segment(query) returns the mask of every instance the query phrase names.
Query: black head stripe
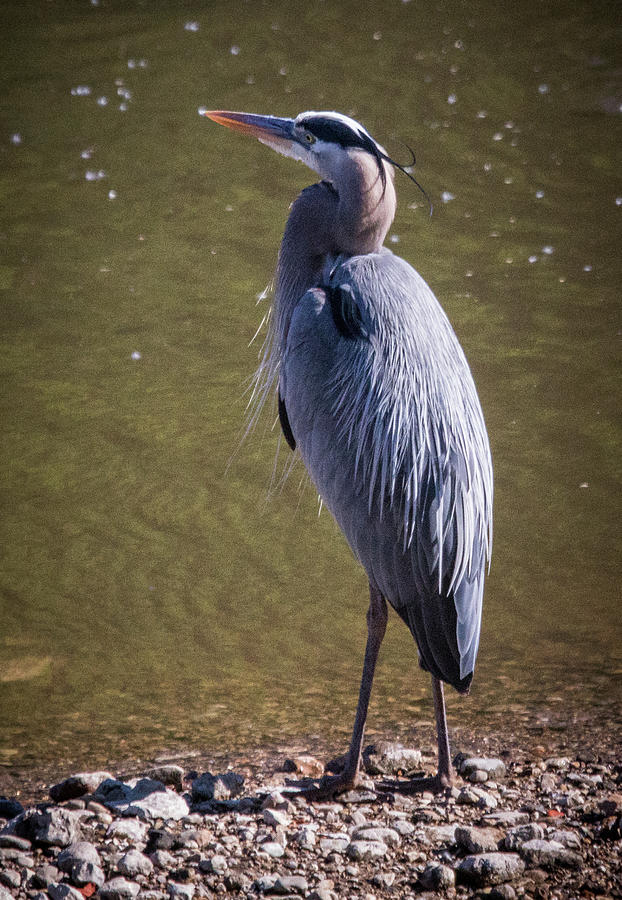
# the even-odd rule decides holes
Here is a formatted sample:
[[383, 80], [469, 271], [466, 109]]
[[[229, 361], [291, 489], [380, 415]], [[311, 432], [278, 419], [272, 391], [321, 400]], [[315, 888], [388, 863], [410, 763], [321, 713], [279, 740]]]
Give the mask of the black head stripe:
[[337, 144], [344, 147], [358, 147], [370, 151], [374, 144], [368, 135], [354, 131], [350, 126], [340, 120], [319, 116], [312, 116], [302, 120], [297, 123], [315, 136], [319, 140]]

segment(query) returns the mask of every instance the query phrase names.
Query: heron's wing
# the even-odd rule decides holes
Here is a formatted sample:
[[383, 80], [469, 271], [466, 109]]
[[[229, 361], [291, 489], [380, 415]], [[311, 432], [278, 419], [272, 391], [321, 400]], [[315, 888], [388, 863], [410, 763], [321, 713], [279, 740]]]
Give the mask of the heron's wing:
[[489, 448], [480, 407], [467, 363], [449, 323], [430, 289], [410, 266], [387, 252], [348, 259], [336, 268], [326, 290], [311, 290], [298, 302], [291, 321], [281, 375], [281, 391], [287, 406], [292, 432], [312, 478], [368, 574], [414, 632], [423, 666], [463, 691], [468, 688], [478, 646], [484, 569], [489, 548], [492, 486]]

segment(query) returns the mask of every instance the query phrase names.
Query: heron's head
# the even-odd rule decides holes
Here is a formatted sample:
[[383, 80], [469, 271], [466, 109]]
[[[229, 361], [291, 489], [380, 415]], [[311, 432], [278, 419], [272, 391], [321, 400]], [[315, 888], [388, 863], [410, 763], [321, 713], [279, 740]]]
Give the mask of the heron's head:
[[300, 160], [326, 180], [334, 183], [339, 181], [339, 174], [357, 152], [369, 153], [377, 166], [383, 190], [386, 186], [387, 163], [404, 171], [404, 167], [395, 162], [360, 123], [349, 117], [336, 112], [303, 112], [294, 119], [225, 111], [212, 111], [200, 110], [201, 114], [222, 125], [255, 137], [281, 154]]

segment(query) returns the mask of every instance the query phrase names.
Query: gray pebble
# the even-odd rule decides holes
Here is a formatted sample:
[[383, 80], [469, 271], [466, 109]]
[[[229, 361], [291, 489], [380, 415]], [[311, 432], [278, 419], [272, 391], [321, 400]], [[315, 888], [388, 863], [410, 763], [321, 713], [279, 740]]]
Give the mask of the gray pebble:
[[525, 842], [537, 839], [543, 839], [544, 835], [543, 827], [536, 823], [525, 823], [527, 824], [518, 825], [508, 830], [503, 842], [504, 849], [511, 851], [517, 851]]
[[523, 860], [515, 854], [495, 852], [483, 854], [467, 856], [457, 866], [457, 876], [459, 881], [468, 885], [476, 887], [490, 886], [514, 880], [521, 875], [525, 867]]
[[567, 849], [559, 842], [552, 840], [551, 841], [535, 839], [525, 842], [520, 848], [520, 854], [528, 866], [535, 866], [545, 868], [553, 868], [559, 866], [566, 866], [572, 868], [579, 868], [582, 863], [582, 858], [577, 854]]
[[436, 864], [429, 864], [419, 876], [419, 881], [421, 885], [425, 890], [440, 891], [444, 891], [455, 887], [456, 876], [454, 870], [448, 866]]
[[459, 773], [464, 777], [469, 778], [472, 773], [477, 772], [483, 773], [487, 779], [494, 780], [505, 778], [506, 768], [502, 760], [476, 757], [469, 757], [462, 760], [459, 765]]
[[400, 843], [400, 836], [397, 831], [392, 828], [367, 824], [355, 828], [351, 836], [352, 841], [364, 840], [369, 841], [382, 842], [391, 847], [397, 847]]
[[66, 848], [60, 852], [56, 860], [56, 864], [60, 870], [65, 872], [70, 873], [74, 865], [81, 862], [94, 864], [98, 866], [102, 865], [99, 853], [97, 849], [92, 843], [85, 841], [78, 841], [71, 844]]
[[195, 886], [192, 884], [181, 884], [173, 882], [169, 882], [167, 885], [167, 891], [170, 898], [181, 898], [181, 900], [192, 900], [195, 892]]
[[388, 848], [384, 842], [379, 840], [364, 840], [353, 840], [346, 849], [346, 853], [349, 858], [357, 861], [372, 860], [381, 858], [386, 855]]
[[272, 841], [267, 841], [262, 843], [259, 848], [262, 853], [264, 853], [273, 858], [278, 858], [282, 857], [285, 851], [282, 845], [276, 842]]
[[122, 877], [116, 877], [105, 883], [99, 890], [99, 895], [100, 900], [124, 900], [138, 896], [140, 889], [140, 885], [134, 882], [129, 881]]
[[99, 888], [106, 880], [104, 872], [100, 866], [91, 862], [79, 861], [72, 866], [70, 876], [72, 883], [80, 887], [90, 883], [94, 884]]
[[363, 763], [367, 772], [374, 775], [395, 775], [401, 773], [406, 775], [418, 770], [421, 764], [422, 755], [419, 750], [407, 748], [398, 743], [384, 741], [380, 741], [367, 747], [363, 752]]
[[83, 894], [75, 888], [65, 883], [52, 883], [47, 887], [48, 896], [53, 900], [84, 900]]
[[71, 776], [50, 788], [49, 793], [52, 800], [56, 802], [60, 802], [80, 797], [86, 794], [90, 794], [95, 793], [99, 786], [106, 780], [112, 780], [112, 776], [109, 772], [103, 771], [80, 773]]
[[282, 895], [291, 894], [305, 894], [308, 889], [308, 885], [307, 881], [304, 877], [295, 875], [289, 876], [278, 876], [271, 890], [274, 893]]
[[117, 864], [118, 871], [123, 875], [131, 879], [140, 875], [145, 876], [149, 876], [153, 870], [153, 862], [145, 855], [137, 849], [130, 849], [120, 858]]
[[459, 847], [471, 854], [478, 854], [497, 851], [501, 836], [501, 832], [491, 828], [483, 828], [471, 826], [458, 826], [455, 831], [455, 840]]
[[192, 798], [194, 802], [209, 801], [215, 801], [219, 802], [226, 801], [240, 794], [242, 790], [244, 782], [243, 776], [233, 772], [214, 775], [208, 772], [201, 775], [192, 782]]
[[21, 886], [22, 880], [21, 874], [14, 869], [4, 869], [0, 874], [0, 880], [2, 884], [9, 888], [17, 889]]

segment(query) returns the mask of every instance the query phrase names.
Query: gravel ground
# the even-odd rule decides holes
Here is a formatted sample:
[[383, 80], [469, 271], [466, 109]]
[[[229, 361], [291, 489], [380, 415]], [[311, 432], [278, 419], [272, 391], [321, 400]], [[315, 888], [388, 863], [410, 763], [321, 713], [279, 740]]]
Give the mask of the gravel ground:
[[20, 785], [5, 774], [0, 783], [7, 796], [0, 803], [0, 899], [116, 898], [283, 897], [315, 900], [454, 897], [525, 898], [622, 897], [622, 765], [614, 742], [607, 752], [577, 752], [570, 755], [547, 755], [547, 747], [535, 745], [529, 750], [485, 755], [459, 754], [454, 788], [445, 796], [407, 793], [408, 776], [434, 771], [434, 756], [384, 741], [366, 749], [364, 786], [331, 802], [311, 802], [296, 793], [296, 787], [322, 774], [322, 765], [311, 755], [235, 761], [207, 773], [200, 758], [164, 760], [141, 771], [77, 773], [42, 791], [39, 778]]

